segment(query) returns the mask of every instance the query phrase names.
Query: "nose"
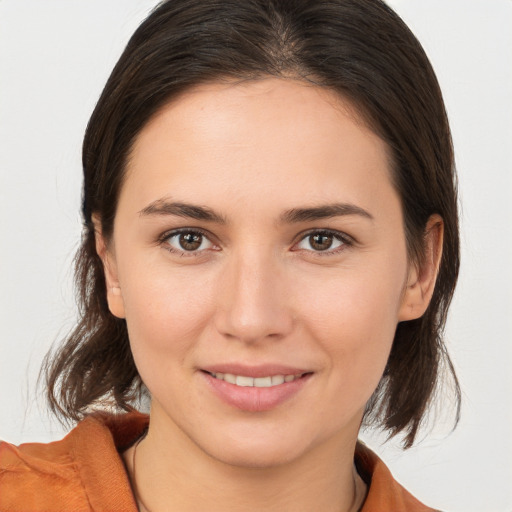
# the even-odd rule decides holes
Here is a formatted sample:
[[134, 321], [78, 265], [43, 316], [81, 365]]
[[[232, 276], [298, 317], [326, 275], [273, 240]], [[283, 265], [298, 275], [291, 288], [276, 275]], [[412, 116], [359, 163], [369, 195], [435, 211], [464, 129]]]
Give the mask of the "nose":
[[288, 302], [286, 280], [283, 270], [272, 255], [263, 253], [254, 247], [234, 256], [231, 261], [227, 263], [220, 279], [218, 289], [216, 315], [215, 319], [216, 329], [224, 336], [237, 339], [246, 343], [254, 343], [267, 339], [281, 339], [290, 333], [293, 327], [293, 316]]

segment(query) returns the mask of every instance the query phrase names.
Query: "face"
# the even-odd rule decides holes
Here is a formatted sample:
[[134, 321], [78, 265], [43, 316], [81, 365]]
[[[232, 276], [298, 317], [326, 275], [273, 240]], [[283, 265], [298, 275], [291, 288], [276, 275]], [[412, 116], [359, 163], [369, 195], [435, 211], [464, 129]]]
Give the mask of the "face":
[[143, 129], [135, 143], [121, 191], [112, 240], [97, 242], [106, 267], [109, 307], [116, 316], [126, 318], [132, 350], [140, 375], [152, 395], [152, 424], [218, 460], [237, 465], [266, 466], [289, 462], [326, 447], [355, 442], [366, 402], [378, 384], [386, 364], [397, 322], [419, 316], [414, 294], [419, 276], [407, 259], [400, 200], [391, 183], [387, 145], [363, 124], [353, 108], [331, 91], [289, 80], [268, 79], [241, 84], [210, 84], [195, 88], [161, 110]]

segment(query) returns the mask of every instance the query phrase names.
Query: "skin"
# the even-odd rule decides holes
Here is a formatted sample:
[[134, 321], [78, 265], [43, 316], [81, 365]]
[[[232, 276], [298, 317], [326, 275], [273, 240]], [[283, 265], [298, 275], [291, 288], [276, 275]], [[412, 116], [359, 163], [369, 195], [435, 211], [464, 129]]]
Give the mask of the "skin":
[[[150, 430], [137, 449], [136, 495], [150, 510], [309, 510], [356, 511], [364, 499], [365, 485], [354, 470], [353, 455], [365, 405], [382, 376], [398, 322], [423, 315], [432, 293], [441, 251], [443, 221], [435, 215], [428, 221], [425, 263], [420, 268], [408, 261], [400, 199], [391, 182], [388, 148], [359, 118], [355, 109], [333, 92], [296, 81], [267, 78], [259, 81], [202, 85], [167, 105], [145, 126], [136, 140], [120, 195], [112, 239], [104, 241], [97, 216], [97, 249], [105, 264], [109, 306], [114, 315], [126, 319], [135, 363], [152, 397]], [[251, 412], [240, 410], [219, 399], [205, 383], [202, 367], [231, 361], [247, 365], [281, 363], [308, 370], [312, 375], [298, 393], [269, 411]], [[311, 220], [291, 220], [284, 212], [340, 203], [362, 210]], [[187, 203], [214, 211], [219, 219], [201, 220], [160, 212], [163, 202]], [[186, 252], [169, 232], [182, 228], [203, 231], [199, 250]], [[330, 248], [319, 250], [310, 235], [321, 230], [335, 231]], [[133, 480], [132, 454], [130, 450], [124, 454]]]

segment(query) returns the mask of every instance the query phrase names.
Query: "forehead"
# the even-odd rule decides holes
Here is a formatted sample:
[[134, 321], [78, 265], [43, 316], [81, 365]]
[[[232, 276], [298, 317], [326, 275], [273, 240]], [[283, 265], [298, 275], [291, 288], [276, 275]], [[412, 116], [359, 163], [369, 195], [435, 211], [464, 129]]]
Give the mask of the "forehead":
[[[204, 127], [201, 143], [216, 133], [225, 140], [229, 128], [240, 137], [252, 135], [262, 125], [279, 122], [295, 123], [296, 128], [311, 129], [317, 132], [323, 128], [330, 130], [327, 122], [336, 118], [347, 118], [364, 130], [373, 131], [355, 104], [332, 89], [308, 82], [292, 79], [268, 77], [256, 80], [210, 82], [195, 86], [180, 94], [162, 107], [145, 125], [135, 142], [135, 151], [144, 141], [167, 124], [171, 115], [175, 122], [187, 121], [192, 131], [186, 132], [187, 136], [193, 135]], [[243, 121], [247, 116], [251, 116], [250, 133], [243, 132]], [[217, 130], [212, 130], [211, 122], [216, 124]]]
[[[148, 122], [135, 141], [128, 164], [125, 185], [136, 190], [140, 199], [148, 202], [157, 199], [157, 195], [184, 193], [196, 199], [209, 198], [222, 185], [222, 193], [232, 193], [231, 199], [243, 200], [245, 196], [279, 191], [280, 202], [318, 199], [336, 201], [341, 186], [347, 195], [357, 196], [357, 189], [376, 182], [375, 178], [389, 182], [389, 158], [387, 145], [369, 129], [351, 103], [329, 89], [293, 80], [266, 79], [239, 83], [212, 83], [195, 87], [166, 105]], [[354, 202], [358, 197], [346, 197]]]

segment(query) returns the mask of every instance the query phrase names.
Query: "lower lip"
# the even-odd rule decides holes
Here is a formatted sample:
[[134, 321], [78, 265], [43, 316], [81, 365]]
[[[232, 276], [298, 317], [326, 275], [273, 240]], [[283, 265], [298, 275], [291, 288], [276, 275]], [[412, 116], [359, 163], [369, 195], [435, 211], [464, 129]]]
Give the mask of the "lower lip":
[[227, 404], [241, 410], [252, 412], [268, 411], [278, 406], [284, 402], [290, 399], [302, 389], [312, 375], [313, 374], [306, 374], [300, 378], [291, 382], [287, 382], [271, 387], [244, 387], [229, 383], [223, 380], [215, 378], [206, 372], [201, 372], [210, 387], [217, 396]]

